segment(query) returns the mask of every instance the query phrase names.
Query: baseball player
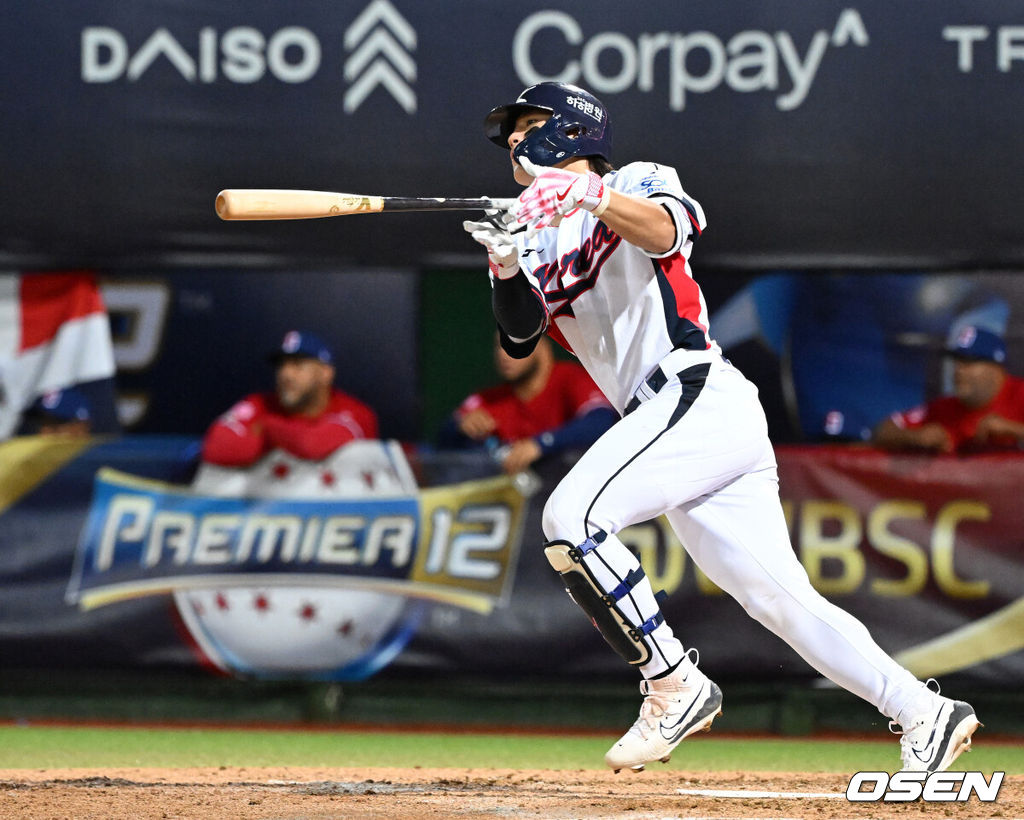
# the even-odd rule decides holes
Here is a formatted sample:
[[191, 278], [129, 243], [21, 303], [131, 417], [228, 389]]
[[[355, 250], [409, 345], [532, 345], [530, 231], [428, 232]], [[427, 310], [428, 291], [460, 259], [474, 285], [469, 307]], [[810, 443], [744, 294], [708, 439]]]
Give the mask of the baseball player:
[[233, 406], [213, 423], [205, 434], [202, 446], [202, 461], [226, 467], [247, 467], [257, 462], [271, 451], [279, 448], [301, 459], [320, 461], [345, 444], [357, 439], [374, 439], [378, 437], [378, 421], [376, 413], [367, 405], [333, 386], [335, 376], [334, 357], [325, 343], [312, 333], [292, 330], [285, 334], [278, 347], [268, 354], [268, 361], [275, 367], [275, 391], [250, 394]]
[[954, 343], [946, 348], [945, 354], [953, 363], [953, 393], [902, 412], [896, 412], [879, 423], [873, 432], [873, 443], [882, 449], [964, 454], [1005, 450], [1019, 450], [1024, 443], [1024, 379], [1009, 374], [1005, 365], [1007, 351], [1004, 340], [992, 331], [971, 325], [961, 328]]
[[660, 602], [636, 557], [616, 536], [623, 527], [664, 514], [698, 566], [761, 623], [788, 642], [814, 669], [877, 707], [900, 738], [903, 769], [921, 771], [945, 770], [968, 745], [979, 724], [971, 705], [940, 696], [881, 651], [862, 624], [815, 592], [793, 551], [778, 494], [776, 464], [756, 388], [724, 358], [710, 335], [705, 301], [688, 265], [692, 247], [707, 225], [701, 205], [683, 189], [673, 167], [637, 161], [617, 170], [610, 164], [611, 128], [607, 108], [590, 93], [571, 85], [547, 82], [528, 87], [513, 103], [495, 108], [485, 118], [485, 135], [508, 152], [514, 179], [526, 187], [509, 213], [463, 226], [489, 252], [493, 310], [509, 355], [526, 355], [545, 332], [574, 353], [622, 417], [579, 460], [553, 492], [542, 513], [546, 556], [572, 596], [616, 652], [640, 671], [643, 700], [638, 719], [604, 757], [610, 768], [641, 770], [649, 761], [666, 760], [681, 739], [709, 727], [721, 710], [722, 693], [698, 666], [698, 651], [684, 648], [661, 612]]
[[605, 397], [579, 363], [556, 360], [551, 343], [543, 337], [529, 356], [514, 359], [502, 349], [495, 333], [494, 351], [495, 367], [502, 379], [501, 383], [473, 393], [462, 402], [442, 428], [438, 441], [441, 446], [456, 448], [474, 444], [495, 448], [494, 453], [507, 473], [514, 474], [524, 470], [540, 459], [569, 451], [577, 452], [589, 446], [618, 419]]

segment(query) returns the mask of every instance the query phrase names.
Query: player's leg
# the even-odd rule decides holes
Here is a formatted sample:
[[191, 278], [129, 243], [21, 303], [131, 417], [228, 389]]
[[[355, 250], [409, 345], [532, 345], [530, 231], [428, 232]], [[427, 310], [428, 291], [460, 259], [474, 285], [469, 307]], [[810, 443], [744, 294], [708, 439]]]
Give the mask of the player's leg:
[[687, 499], [702, 496], [750, 468], [762, 454], [758, 436], [740, 426], [744, 404], [757, 403], [753, 388], [728, 367], [718, 363], [689, 371], [610, 429], [580, 460], [556, 488], [545, 507], [543, 526], [548, 541], [545, 552], [575, 601], [584, 609], [612, 647], [643, 674], [644, 704], [638, 721], [605, 758], [613, 768], [640, 768], [651, 760], [665, 759], [681, 739], [708, 726], [720, 710], [721, 692], [695, 665], [664, 619], [657, 599], [637, 559], [615, 535], [630, 524], [655, 517]]
[[750, 615], [784, 640], [816, 670], [844, 688], [869, 702], [905, 729], [902, 752], [904, 768], [933, 771], [946, 768], [963, 748], [969, 748], [971, 735], [979, 725], [972, 709], [966, 704], [939, 697], [883, 651], [858, 619], [826, 600], [812, 586], [793, 550], [779, 499], [774, 459], [767, 444], [763, 468], [741, 477], [707, 497], [687, 503], [666, 515], [690, 555], [710, 579], [738, 601]]

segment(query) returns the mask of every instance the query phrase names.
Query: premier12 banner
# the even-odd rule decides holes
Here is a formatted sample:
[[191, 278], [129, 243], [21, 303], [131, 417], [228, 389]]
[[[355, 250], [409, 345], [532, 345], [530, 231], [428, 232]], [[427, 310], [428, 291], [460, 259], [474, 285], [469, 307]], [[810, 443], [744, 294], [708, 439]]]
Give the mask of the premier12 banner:
[[[540, 523], [544, 500], [566, 470], [563, 462], [541, 465], [535, 486], [500, 477], [486, 455], [421, 452], [406, 467], [394, 449], [367, 442], [327, 463], [300, 462], [276, 453], [245, 474], [194, 476], [195, 441], [162, 436], [78, 441], [23, 439], [0, 444], [0, 572], [7, 604], [0, 613], [0, 648], [8, 665], [79, 667], [174, 665], [193, 669], [198, 657], [228, 673], [257, 677], [361, 679], [387, 667], [497, 676], [628, 676], [630, 672], [569, 598], [543, 555]], [[963, 458], [894, 456], [857, 446], [779, 447], [782, 498], [795, 549], [817, 590], [864, 622], [878, 643], [920, 677], [962, 675], [977, 683], [1015, 689], [1024, 671], [1024, 565], [1020, 560], [1024, 515], [1016, 490], [1024, 479], [1024, 458], [1017, 454]], [[636, 552], [655, 589], [666, 590], [665, 617], [720, 679], [809, 680], [816, 674], [785, 643], [766, 631], [697, 569], [663, 518], [624, 529], [620, 537]]]

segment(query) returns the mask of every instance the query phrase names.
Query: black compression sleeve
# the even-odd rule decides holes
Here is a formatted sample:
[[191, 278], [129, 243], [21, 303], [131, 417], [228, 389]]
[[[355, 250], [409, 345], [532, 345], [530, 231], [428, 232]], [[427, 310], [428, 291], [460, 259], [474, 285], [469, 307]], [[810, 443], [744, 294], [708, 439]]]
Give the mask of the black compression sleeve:
[[546, 316], [542, 302], [531, 286], [525, 275], [519, 273], [508, 279], [495, 278], [492, 293], [492, 309], [499, 326], [505, 335], [524, 340], [539, 335], [543, 329]]

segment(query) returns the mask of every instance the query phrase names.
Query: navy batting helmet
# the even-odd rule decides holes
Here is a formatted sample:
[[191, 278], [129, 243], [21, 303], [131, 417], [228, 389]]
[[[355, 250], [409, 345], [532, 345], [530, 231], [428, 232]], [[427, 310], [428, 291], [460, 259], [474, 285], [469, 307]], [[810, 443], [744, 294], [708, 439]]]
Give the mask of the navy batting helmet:
[[485, 133], [490, 140], [501, 147], [507, 148], [509, 137], [519, 116], [530, 111], [538, 110], [550, 113], [551, 118], [514, 148], [516, 158], [525, 157], [537, 165], [552, 166], [570, 157], [599, 156], [610, 162], [611, 130], [608, 113], [603, 103], [587, 91], [570, 84], [554, 82], [544, 82], [526, 88], [513, 103], [494, 108], [485, 119]]

